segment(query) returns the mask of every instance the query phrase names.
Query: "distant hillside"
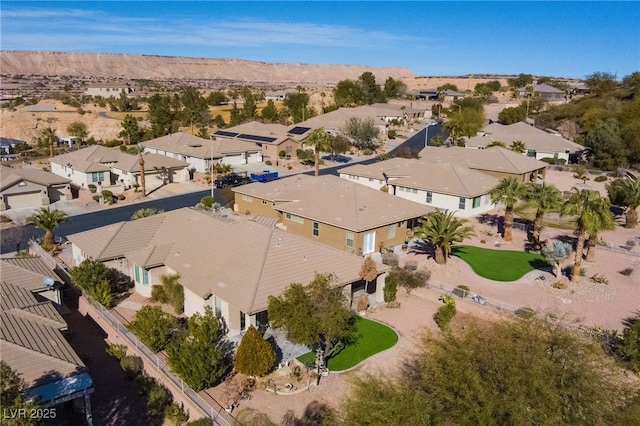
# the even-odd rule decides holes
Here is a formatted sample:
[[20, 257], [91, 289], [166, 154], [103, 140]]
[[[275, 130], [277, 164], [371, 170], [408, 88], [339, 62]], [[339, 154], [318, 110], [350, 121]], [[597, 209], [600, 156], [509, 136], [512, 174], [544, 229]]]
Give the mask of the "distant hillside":
[[330, 85], [345, 79], [354, 79], [366, 71], [372, 72], [381, 84], [388, 76], [395, 79], [414, 78], [415, 74], [407, 68], [397, 67], [379, 67], [352, 65], [329, 65], [269, 63], [232, 59], [200, 58], [123, 54], [47, 52], [29, 51], [5, 51], [0, 51], [0, 70], [3, 75], [25, 75], [74, 76], [94, 79], [98, 81], [109, 79], [152, 79], [169, 80], [176, 79], [199, 80], [223, 80], [247, 83], [271, 84]]

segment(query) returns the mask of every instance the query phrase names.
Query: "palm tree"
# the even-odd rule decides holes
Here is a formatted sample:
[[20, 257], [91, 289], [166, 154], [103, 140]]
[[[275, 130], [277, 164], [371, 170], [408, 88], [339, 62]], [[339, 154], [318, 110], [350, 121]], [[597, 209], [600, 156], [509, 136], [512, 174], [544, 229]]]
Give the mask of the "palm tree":
[[601, 231], [610, 230], [614, 230], [616, 226], [615, 218], [610, 211], [610, 201], [606, 198], [602, 197], [599, 202], [603, 204], [602, 206], [597, 206], [597, 210], [592, 219], [587, 222], [587, 232], [589, 237], [587, 244], [587, 252], [585, 260], [588, 262], [595, 262], [595, 254], [598, 237], [598, 233]]
[[163, 213], [163, 210], [158, 210], [154, 208], [142, 208], [136, 211], [135, 211], [131, 217], [131, 220], [135, 220], [143, 218], [152, 216], [158, 214]]
[[46, 249], [54, 248], [55, 242], [53, 229], [62, 223], [67, 222], [68, 216], [65, 212], [56, 209], [52, 211], [48, 208], [42, 207], [42, 208], [27, 218], [26, 224], [33, 224], [36, 228], [44, 229], [45, 233], [44, 240], [42, 246]]
[[453, 244], [461, 242], [474, 234], [472, 226], [464, 226], [469, 222], [465, 219], [459, 219], [454, 217], [454, 212], [444, 211], [437, 211], [426, 214], [420, 221], [421, 226], [414, 230], [414, 236], [428, 241], [433, 245], [435, 253], [435, 261], [439, 264], [446, 264], [447, 259], [451, 251]]
[[540, 239], [540, 233], [543, 227], [543, 217], [546, 212], [561, 209], [564, 199], [562, 194], [555, 186], [542, 184], [529, 183], [525, 185], [525, 189], [523, 195], [524, 199], [537, 207], [535, 216], [532, 237], [534, 243], [538, 244]]
[[328, 134], [322, 126], [312, 131], [310, 135], [304, 140], [304, 144], [314, 147], [315, 175], [315, 176], [319, 176], [319, 163], [320, 159], [319, 157], [320, 151], [325, 151], [325, 152], [330, 150], [330, 143], [331, 135]]
[[625, 224], [625, 228], [634, 229], [638, 222], [638, 214], [637, 210], [640, 205], [640, 178], [633, 179], [627, 178], [625, 179], [616, 179], [610, 184], [606, 186], [609, 196], [609, 198], [612, 204], [620, 205], [626, 207]]
[[574, 187], [571, 194], [561, 208], [561, 215], [572, 215], [577, 217], [575, 234], [577, 235], [576, 255], [572, 272], [571, 281], [575, 282], [579, 281], [584, 246], [587, 235], [597, 233], [599, 226], [605, 226], [609, 222], [606, 218], [607, 215], [611, 216], [608, 200], [600, 196], [597, 191], [587, 189], [579, 190]]
[[48, 145], [49, 149], [49, 156], [52, 157], [55, 155], [54, 150], [54, 144], [57, 142], [58, 138], [56, 134], [56, 131], [50, 127], [46, 127], [48, 128], [43, 129], [41, 135], [45, 143]]
[[512, 176], [509, 176], [501, 179], [498, 184], [494, 188], [490, 190], [489, 194], [493, 203], [500, 203], [505, 205], [504, 229], [504, 233], [503, 237], [505, 241], [511, 241], [512, 239], [513, 212], [514, 206], [522, 197], [524, 190], [524, 185], [518, 181], [518, 179]]
[[526, 145], [521, 141], [517, 140], [512, 142], [509, 148], [513, 151], [519, 153], [525, 153], [526, 151]]

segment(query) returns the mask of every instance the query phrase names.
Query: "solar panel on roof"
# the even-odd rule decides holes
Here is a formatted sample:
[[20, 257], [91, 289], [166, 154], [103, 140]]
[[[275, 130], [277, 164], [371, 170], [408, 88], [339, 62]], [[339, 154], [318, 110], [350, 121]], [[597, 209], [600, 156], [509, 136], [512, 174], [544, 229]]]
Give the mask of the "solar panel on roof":
[[226, 131], [219, 130], [215, 132], [214, 135], [217, 135], [227, 137], [234, 137], [238, 136], [238, 133]]
[[238, 139], [239, 138], [253, 141], [271, 143], [269, 142], [273, 142], [278, 139], [273, 137], [268, 137], [256, 135], [246, 134], [242, 134], [238, 135]]
[[312, 129], [306, 127], [302, 127], [298, 126], [293, 128], [288, 132], [288, 133], [296, 135], [301, 135]]

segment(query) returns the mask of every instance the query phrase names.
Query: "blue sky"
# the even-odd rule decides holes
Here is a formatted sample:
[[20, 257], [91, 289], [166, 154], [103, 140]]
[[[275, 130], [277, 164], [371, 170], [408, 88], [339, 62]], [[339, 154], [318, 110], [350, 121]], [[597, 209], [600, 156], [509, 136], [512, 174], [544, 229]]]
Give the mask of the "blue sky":
[[458, 75], [488, 73], [516, 74], [520, 73], [581, 78], [596, 71], [612, 72], [620, 78], [640, 69], [640, 2], [552, 2], [408, 1], [373, 2], [207, 1], [185, 2], [172, 1], [84, 2], [56, 1], [4, 1], [0, 3], [0, 47], [5, 50], [128, 53], [175, 56], [233, 58], [270, 62], [350, 64], [407, 67], [419, 75]]

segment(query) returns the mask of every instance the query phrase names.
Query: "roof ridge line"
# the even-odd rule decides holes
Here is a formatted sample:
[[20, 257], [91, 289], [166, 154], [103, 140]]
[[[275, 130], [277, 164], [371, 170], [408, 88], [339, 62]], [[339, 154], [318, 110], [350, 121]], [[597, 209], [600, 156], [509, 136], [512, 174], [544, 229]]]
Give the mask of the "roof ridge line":
[[269, 255], [272, 239], [273, 241], [274, 235], [275, 227], [266, 227], [269, 228], [269, 238], [265, 249], [263, 253], [262, 260], [262, 264], [259, 273], [257, 282], [254, 288], [253, 294], [251, 300], [250, 306], [252, 310], [253, 310], [257, 296], [258, 288], [259, 290], [265, 267], [268, 254]]
[[[3, 338], [3, 343], [14, 347], [21, 350], [29, 352], [37, 356], [40, 356], [55, 360], [73, 367], [80, 367], [86, 370], [82, 372], [87, 372], [88, 368], [84, 365], [82, 359], [80, 364], [76, 363], [54, 356], [14, 343], [9, 341]], [[80, 359], [76, 352], [71, 348], [73, 353]], [[61, 336], [64, 341], [65, 340], [63, 336]], [[56, 332], [60, 333], [59, 331]]]

